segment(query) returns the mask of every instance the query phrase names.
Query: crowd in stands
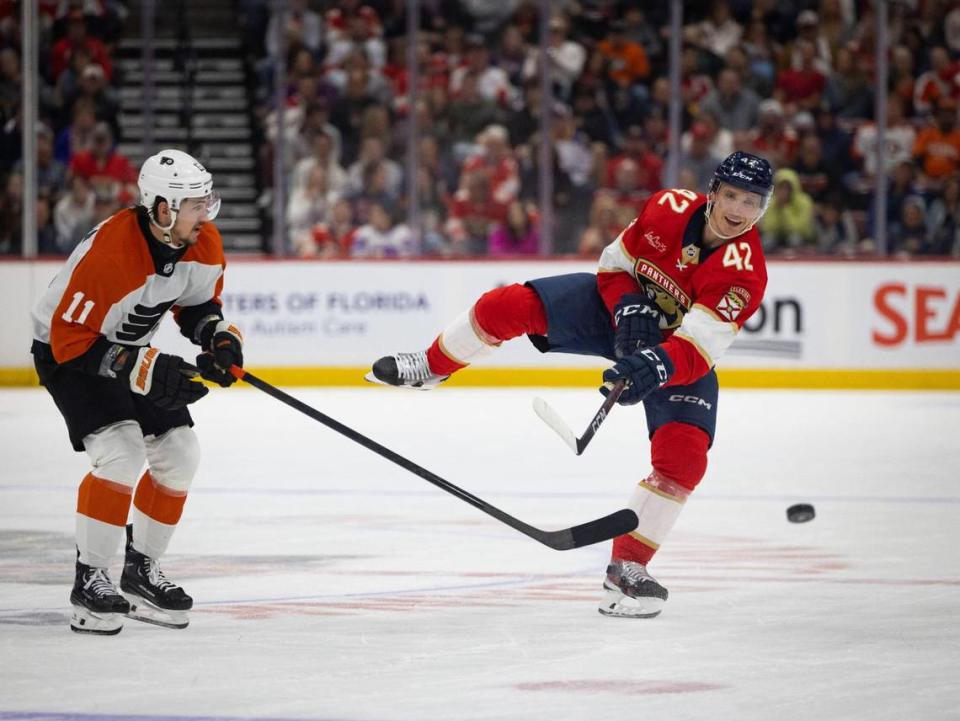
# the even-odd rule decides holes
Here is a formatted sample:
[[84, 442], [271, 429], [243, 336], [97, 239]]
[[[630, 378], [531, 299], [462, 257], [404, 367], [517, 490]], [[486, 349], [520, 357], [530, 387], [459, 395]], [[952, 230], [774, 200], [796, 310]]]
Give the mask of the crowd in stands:
[[[492, 256], [537, 254], [547, 245], [555, 252], [596, 258], [665, 182], [671, 88], [668, 79], [668, 4], [612, 0], [551, 1], [547, 49], [549, 92], [542, 92], [538, 6], [533, 0], [422, 0], [416, 54], [419, 71], [415, 100], [409, 92], [406, 4], [400, 0], [289, 0], [281, 47], [276, 41], [277, 17], [269, 0], [236, 0], [244, 40], [255, 72], [260, 183], [269, 193], [277, 180], [285, 184], [290, 254], [314, 257]], [[877, 167], [875, 109], [875, 0], [707, 0], [685, 3], [682, 36], [682, 130], [678, 186], [705, 192], [718, 162], [737, 148], [767, 157], [775, 167], [775, 192], [760, 230], [769, 253], [854, 255], [876, 254], [874, 199], [878, 173], [887, 186], [887, 248], [890, 255], [960, 255], [960, 0], [890, 1], [885, 165]], [[95, 222], [136, 198], [135, 168], [115, 150], [119, 137], [115, 44], [126, 10], [111, 0], [39, 0], [42, 21], [40, 119], [37, 129], [40, 188], [37, 209], [41, 253], [67, 253]], [[19, 252], [22, 204], [19, 1], [0, 0], [0, 252]], [[552, 226], [540, 227], [541, 121], [549, 118], [548, 154], [551, 158]], [[274, 101], [274, 68], [282, 48], [286, 71], [282, 128]], [[417, 129], [415, 173], [407, 173], [407, 149], [413, 118]], [[285, 178], [272, 178], [276, 148], [283, 147]], [[415, 188], [417, 216], [411, 217], [410, 188]]]
[[[295, 0], [283, 30], [288, 73], [285, 139], [290, 161], [300, 158], [290, 176], [288, 216], [292, 252], [303, 256], [512, 255], [540, 252], [539, 141], [542, 114], [549, 113], [554, 223], [548, 231], [554, 252], [594, 256], [626, 226], [664, 181], [668, 136], [668, 4], [607, 0], [551, 3], [548, 49], [550, 94], [541, 97], [538, 3], [518, 0], [423, 1], [416, 52], [420, 72], [416, 102], [408, 97], [405, 2], [346, 0], [333, 4]], [[874, 254], [873, 199], [877, 172], [888, 178], [888, 250], [893, 255], [960, 255], [960, 138], [956, 103], [960, 93], [960, 1], [890, 2], [885, 168], [877, 168], [875, 109], [875, 17], [871, 1], [858, 0], [717, 0], [684, 4], [682, 59], [683, 136], [678, 185], [705, 192], [719, 160], [737, 148], [764, 155], [776, 168], [776, 190], [761, 229], [769, 253]], [[268, 187], [276, 125], [272, 97], [275, 19], [264, 0], [246, 0], [247, 35], [260, 67], [264, 184]], [[407, 127], [412, 114], [419, 128], [416, 178], [406, 176]], [[409, 227], [408, 183], [415, 183], [423, 232], [419, 241]]]
[[[38, 195], [35, 209], [40, 254], [67, 254], [93, 226], [136, 199], [136, 169], [130, 161], [115, 150], [119, 137], [119, 103], [116, 90], [119, 72], [114, 62], [116, 44], [127, 10], [121, 3], [108, 0], [38, 0], [38, 12], [40, 28], [39, 51], [38, 119], [36, 131]], [[23, 178], [22, 137], [22, 87], [23, 83], [21, 1], [0, 0], [0, 254], [20, 254], [22, 245]]]

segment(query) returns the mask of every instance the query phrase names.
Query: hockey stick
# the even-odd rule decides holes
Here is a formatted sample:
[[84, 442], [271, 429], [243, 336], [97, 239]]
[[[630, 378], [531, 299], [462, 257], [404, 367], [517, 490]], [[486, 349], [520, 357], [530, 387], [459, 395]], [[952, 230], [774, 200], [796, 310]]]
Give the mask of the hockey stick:
[[411, 461], [238, 367], [232, 366], [229, 373], [299, 411], [438, 487], [475, 507], [514, 529], [555, 550], [567, 550], [601, 542], [629, 532], [635, 529], [638, 523], [637, 515], [631, 509], [622, 509], [601, 518], [569, 528], [555, 531], [545, 531], [523, 522]]
[[563, 439], [566, 444], [579, 456], [586, 448], [625, 389], [626, 380], [619, 380], [612, 388], [600, 408], [594, 416], [581, 437], [575, 437], [573, 432], [554, 409], [539, 397], [533, 399], [533, 407], [538, 416]]

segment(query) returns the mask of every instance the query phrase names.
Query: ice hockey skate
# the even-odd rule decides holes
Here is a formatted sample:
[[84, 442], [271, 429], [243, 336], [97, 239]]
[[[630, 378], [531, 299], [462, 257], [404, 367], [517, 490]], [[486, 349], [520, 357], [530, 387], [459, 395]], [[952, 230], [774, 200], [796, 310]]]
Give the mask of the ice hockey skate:
[[364, 376], [368, 382], [422, 390], [430, 390], [446, 380], [450, 376], [442, 376], [434, 374], [429, 367], [426, 351], [421, 351], [416, 353], [401, 353], [382, 357], [373, 364], [371, 371]]
[[78, 559], [76, 563], [75, 583], [70, 598], [73, 609], [71, 621], [71, 629], [76, 632], [103, 635], [114, 635], [122, 631], [124, 616], [131, 609], [128, 601], [122, 596], [107, 574], [107, 570], [82, 564]]
[[168, 580], [160, 569], [157, 561], [135, 550], [132, 543], [132, 527], [128, 525], [126, 551], [123, 573], [121, 579], [121, 589], [129, 602], [128, 616], [133, 619], [169, 628], [179, 629], [186, 628], [189, 623], [187, 611], [192, 608], [193, 600], [181, 587]]
[[651, 618], [659, 615], [668, 596], [668, 591], [649, 574], [644, 565], [636, 562], [615, 560], [609, 565], [604, 583], [605, 594], [598, 609], [601, 614], [609, 616], [631, 618]]

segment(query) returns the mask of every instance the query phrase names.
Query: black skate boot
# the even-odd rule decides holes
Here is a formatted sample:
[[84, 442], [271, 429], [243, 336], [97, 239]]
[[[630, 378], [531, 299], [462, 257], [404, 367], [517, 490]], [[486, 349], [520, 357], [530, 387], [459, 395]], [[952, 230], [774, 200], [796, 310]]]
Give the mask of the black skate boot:
[[633, 618], [651, 618], [658, 615], [668, 597], [668, 591], [648, 573], [644, 565], [636, 562], [615, 560], [607, 568], [607, 575], [604, 582], [605, 593], [598, 609], [601, 614], [609, 616]]
[[121, 577], [121, 589], [131, 604], [127, 615], [133, 619], [166, 627], [180, 629], [187, 627], [189, 620], [187, 611], [192, 608], [193, 600], [181, 587], [166, 579], [159, 567], [158, 562], [135, 550], [132, 541], [132, 526], [128, 524], [126, 551], [123, 573]]
[[79, 562], [79, 551], [76, 563], [75, 581], [70, 598], [73, 609], [71, 621], [71, 629], [76, 632], [103, 635], [114, 635], [122, 631], [124, 615], [131, 609], [129, 603], [119, 592], [107, 574], [106, 569], [89, 566]]
[[364, 376], [366, 380], [373, 383], [424, 390], [432, 389], [450, 377], [437, 375], [430, 370], [425, 351], [415, 353], [403, 353], [382, 357], [373, 364], [371, 371]]

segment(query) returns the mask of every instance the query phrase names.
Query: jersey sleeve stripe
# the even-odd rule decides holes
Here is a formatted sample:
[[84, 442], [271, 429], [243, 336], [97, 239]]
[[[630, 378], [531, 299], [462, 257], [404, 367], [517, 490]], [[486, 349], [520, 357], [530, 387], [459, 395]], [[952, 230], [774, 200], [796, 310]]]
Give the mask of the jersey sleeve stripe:
[[713, 366], [730, 346], [735, 338], [739, 327], [734, 323], [720, 320], [707, 308], [699, 304], [694, 304], [693, 308], [685, 315], [676, 335], [694, 345], [707, 361], [709, 365]]
[[709, 315], [716, 321], [720, 323], [732, 326], [735, 332], [739, 332], [739, 326], [734, 322], [728, 321], [724, 319], [712, 309], [700, 303], [694, 303], [692, 307], [700, 309]]
[[632, 272], [636, 261], [627, 251], [623, 243], [622, 236], [616, 240], [605, 248], [601, 255], [599, 263], [599, 272], [610, 272], [625, 271]]
[[702, 357], [709, 367], [715, 366], [715, 364], [709, 353], [699, 344], [695, 338], [682, 332], [682, 329], [675, 332], [673, 337], [686, 342], [692, 346]]

